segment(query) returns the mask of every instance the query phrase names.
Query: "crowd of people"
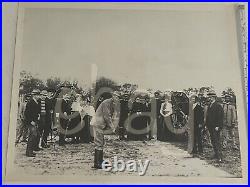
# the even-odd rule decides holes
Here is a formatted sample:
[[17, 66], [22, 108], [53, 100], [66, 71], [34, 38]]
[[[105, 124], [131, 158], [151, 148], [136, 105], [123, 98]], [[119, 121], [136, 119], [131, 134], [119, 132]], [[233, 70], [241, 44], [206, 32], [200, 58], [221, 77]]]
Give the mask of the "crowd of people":
[[[222, 97], [217, 97], [216, 93], [211, 89], [206, 94], [203, 92], [193, 93], [188, 96], [183, 92], [169, 92], [163, 93], [159, 91], [154, 92], [153, 97], [149, 94], [141, 95], [136, 95], [131, 102], [131, 94], [123, 91], [115, 91], [107, 95], [103, 95], [96, 99], [95, 105], [92, 96], [88, 93], [78, 93], [73, 96], [69, 93], [62, 94], [62, 98], [58, 96], [60, 91], [34, 89], [30, 94], [25, 95], [25, 100], [19, 103], [19, 113], [16, 143], [23, 142], [27, 142], [26, 156], [31, 157], [36, 157], [35, 152], [49, 147], [48, 140], [56, 131], [59, 138], [58, 145], [63, 146], [68, 143], [87, 143], [94, 142], [95, 146], [94, 168], [101, 168], [101, 164], [103, 159], [104, 137], [106, 130], [110, 129], [112, 133], [118, 134], [120, 140], [125, 140], [142, 141], [154, 139], [161, 141], [168, 141], [170, 134], [168, 126], [171, 125], [175, 128], [185, 128], [188, 124], [189, 112], [189, 102], [188, 97], [192, 95], [194, 100], [192, 108], [194, 116], [194, 144], [192, 154], [198, 154], [203, 152], [203, 148], [204, 130], [207, 129], [214, 152], [214, 158], [221, 162], [223, 157], [221, 152], [222, 148], [226, 149], [229, 141], [232, 141], [233, 147], [237, 149], [235, 137], [235, 128], [237, 124], [237, 119], [236, 106], [234, 101], [235, 97], [234, 92], [224, 91]], [[134, 116], [128, 128], [127, 124], [128, 118]], [[156, 134], [153, 133], [152, 122], [156, 125]], [[118, 114], [118, 123], [115, 123], [114, 118]], [[55, 109], [59, 106], [59, 112]], [[116, 112], [118, 106], [120, 112]], [[154, 115], [148, 115], [153, 111]], [[129, 127], [136, 131], [129, 130]]]

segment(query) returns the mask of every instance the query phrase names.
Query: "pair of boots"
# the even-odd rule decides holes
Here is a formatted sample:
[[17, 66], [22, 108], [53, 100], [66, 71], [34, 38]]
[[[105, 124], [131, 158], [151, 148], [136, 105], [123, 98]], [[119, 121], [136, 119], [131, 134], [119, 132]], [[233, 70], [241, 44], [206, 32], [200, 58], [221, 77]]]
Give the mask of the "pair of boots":
[[94, 164], [93, 168], [98, 169], [102, 169], [103, 157], [103, 150], [99, 150], [95, 149], [94, 160]]

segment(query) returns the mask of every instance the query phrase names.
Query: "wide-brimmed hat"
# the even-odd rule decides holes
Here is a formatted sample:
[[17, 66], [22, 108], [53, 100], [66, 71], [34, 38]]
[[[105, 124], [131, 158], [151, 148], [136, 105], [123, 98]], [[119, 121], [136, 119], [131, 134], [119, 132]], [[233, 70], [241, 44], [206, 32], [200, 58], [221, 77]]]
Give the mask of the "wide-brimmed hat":
[[40, 94], [40, 95], [45, 96], [49, 95], [47, 94], [49, 93], [45, 90], [42, 90]]
[[56, 92], [56, 89], [52, 88], [48, 88], [47, 91], [50, 92]]
[[213, 90], [209, 90], [208, 94], [206, 95], [211, 96], [217, 97], [215, 96], [217, 96], [215, 91]]
[[31, 93], [31, 95], [40, 95], [40, 90], [38, 89], [34, 89]]
[[204, 91], [199, 90], [198, 92], [198, 96], [204, 96], [205, 95]]
[[31, 94], [29, 93], [24, 96], [26, 98], [24, 99], [29, 99], [31, 96]]
[[231, 98], [233, 96], [229, 93], [225, 93], [223, 96], [225, 97], [223, 98]]
[[158, 90], [154, 92], [154, 95], [161, 95], [162, 92], [159, 90]]

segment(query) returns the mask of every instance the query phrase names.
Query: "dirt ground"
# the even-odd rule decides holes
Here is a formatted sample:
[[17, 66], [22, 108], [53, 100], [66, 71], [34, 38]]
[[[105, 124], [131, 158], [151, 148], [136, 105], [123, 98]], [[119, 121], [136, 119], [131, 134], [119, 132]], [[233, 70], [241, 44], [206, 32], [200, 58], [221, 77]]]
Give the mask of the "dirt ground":
[[[212, 148], [205, 144], [204, 152], [205, 153], [195, 158], [187, 153], [185, 143], [175, 142], [161, 142], [156, 140], [144, 141], [121, 141], [115, 136], [106, 136], [105, 139], [106, 143], [104, 153], [104, 159], [109, 159], [113, 162], [113, 157], [116, 156], [125, 162], [132, 159], [145, 161], [147, 159], [150, 161], [149, 166], [146, 172], [145, 176], [172, 176], [176, 177], [180, 176], [190, 177], [188, 176], [211, 177], [241, 177], [241, 172], [239, 151], [228, 151], [224, 162], [219, 164], [209, 158], [212, 154]], [[87, 144], [68, 144], [64, 147], [59, 147], [58, 144], [54, 144], [50, 143], [50, 148], [37, 152], [36, 158], [30, 158], [25, 156], [26, 143], [22, 143], [17, 145], [16, 150], [16, 156], [15, 163], [19, 171], [29, 174], [42, 175], [68, 175], [103, 175], [138, 176], [138, 172], [130, 172], [128, 171], [120, 172], [97, 170], [90, 168], [93, 164], [94, 147], [93, 143]]]
[[204, 142], [204, 154], [200, 155], [199, 158], [202, 159], [207, 160], [208, 163], [220, 168], [238, 177], [242, 177], [241, 160], [240, 150], [240, 146], [238, 129], [237, 126], [234, 131], [235, 133], [236, 143], [237, 149], [234, 149], [232, 143], [229, 142], [227, 147], [226, 149], [222, 149], [223, 161], [223, 162], [219, 164], [213, 160], [210, 160], [208, 155], [212, 155], [213, 153], [212, 147], [206, 142]]

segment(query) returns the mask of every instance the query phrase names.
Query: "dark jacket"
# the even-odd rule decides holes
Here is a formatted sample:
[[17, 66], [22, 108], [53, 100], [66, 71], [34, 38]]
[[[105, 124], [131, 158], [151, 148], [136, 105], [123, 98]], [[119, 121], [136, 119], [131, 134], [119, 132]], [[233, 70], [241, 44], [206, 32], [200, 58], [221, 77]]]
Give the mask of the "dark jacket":
[[65, 101], [63, 98], [62, 103], [62, 111], [63, 113], [66, 112], [68, 116], [69, 115], [71, 114], [71, 103], [69, 101]]
[[[50, 123], [52, 119], [51, 110], [53, 110], [53, 105], [54, 105], [52, 100], [47, 98], [45, 100], [45, 112], [46, 110], [45, 118], [47, 123]], [[40, 99], [40, 103], [41, 105], [41, 101]]]
[[151, 102], [146, 103], [144, 104], [145, 106], [145, 111], [147, 112], [151, 112]]
[[198, 104], [197, 104], [195, 108], [194, 109], [194, 126], [197, 127], [198, 127], [199, 124], [204, 125], [204, 110], [202, 106]]
[[38, 121], [38, 119], [41, 109], [39, 102], [37, 100], [37, 104], [34, 100], [35, 99], [31, 99], [27, 104], [26, 106], [25, 113], [24, 113], [27, 124], [29, 124], [33, 121], [37, 123]]
[[[71, 113], [71, 103], [68, 101], [64, 101], [66, 100], [62, 99], [61, 107], [61, 111], [62, 113], [66, 112], [67, 115], [70, 115]], [[67, 118], [61, 117], [60, 118], [60, 124], [63, 129], [66, 129], [69, 125], [69, 120]]]
[[156, 113], [157, 117], [162, 115], [160, 113], [161, 105], [163, 103], [161, 99], [155, 99], [156, 105]]
[[145, 112], [146, 111], [146, 107], [145, 104], [137, 102], [133, 102], [132, 109], [131, 110], [131, 114], [139, 112]]
[[119, 125], [123, 125], [125, 121], [126, 120], [127, 120], [129, 112], [128, 101], [126, 100], [120, 100], [120, 108], [121, 106], [120, 113], [120, 118]]
[[219, 127], [221, 129], [223, 126], [223, 109], [221, 105], [219, 103], [215, 102], [213, 104], [208, 106], [206, 117], [206, 126], [211, 129], [217, 127]]

